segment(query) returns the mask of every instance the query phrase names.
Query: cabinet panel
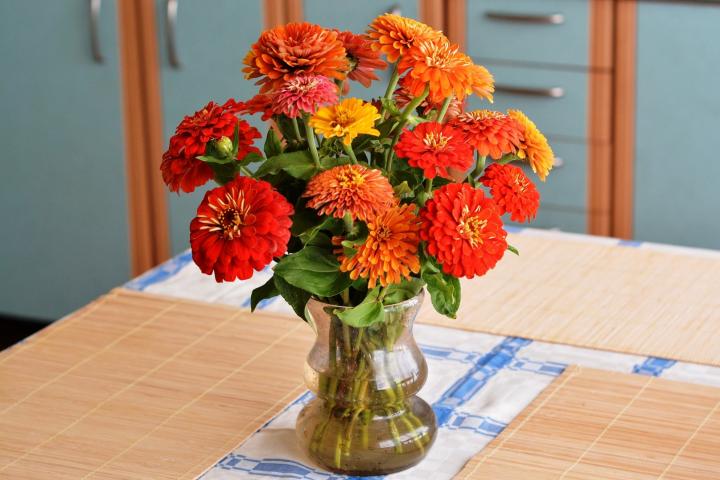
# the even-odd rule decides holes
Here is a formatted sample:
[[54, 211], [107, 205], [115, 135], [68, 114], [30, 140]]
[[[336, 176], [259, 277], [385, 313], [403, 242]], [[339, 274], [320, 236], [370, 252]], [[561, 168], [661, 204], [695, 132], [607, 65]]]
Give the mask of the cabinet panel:
[[128, 220], [124, 155], [116, 1], [105, 0], [97, 25], [104, 64], [95, 63], [90, 54], [88, 0], [47, 1], [39, 0], [3, 0], [0, 4], [0, 98], [3, 113], [0, 134], [3, 152], [3, 172], [0, 176], [0, 221], [2, 225], [0, 265], [0, 313], [55, 319], [81, 306], [100, 294], [125, 281], [129, 275]]
[[[242, 70], [244, 57], [252, 44], [257, 40], [264, 26], [261, 1], [214, 0], [210, 2], [199, 0], [185, 0], [178, 2], [176, 33], [176, 51], [181, 67], [173, 67], [169, 62], [164, 0], [157, 0], [158, 26], [165, 144], [182, 118], [201, 108], [210, 100], [222, 103], [229, 98], [247, 100], [259, 91], [253, 80], [245, 80]], [[189, 225], [206, 190], [215, 185], [211, 183], [191, 194], [170, 194], [168, 203], [171, 246], [172, 253], [176, 254], [189, 247]], [[257, 115], [246, 119], [263, 132], [267, 129]]]
[[[335, 0], [304, 0], [303, 4], [305, 21], [316, 23], [328, 28], [335, 28], [341, 30], [349, 30], [358, 34], [366, 32], [369, 23], [376, 17], [387, 12], [393, 12], [403, 16], [418, 19], [418, 0], [367, 0], [355, 2], [343, 2]], [[383, 95], [390, 76], [390, 66], [383, 71], [376, 72], [380, 80], [372, 83], [370, 88], [366, 88], [357, 82], [351, 81], [350, 85], [351, 89], [350, 94], [367, 100], [379, 97]]]
[[547, 136], [582, 141], [587, 137], [587, 107], [588, 73], [562, 71], [558, 70], [485, 64], [495, 78], [497, 91], [494, 96], [494, 103], [491, 104], [474, 96], [469, 97], [468, 109], [489, 108], [503, 111], [509, 108], [519, 109], [525, 112]]
[[492, 60], [585, 66], [589, 64], [589, 41], [588, 37], [589, 19], [589, 1], [577, 0], [467, 0], [467, 53], [485, 61]]
[[576, 144], [561, 142], [550, 142], [556, 157], [556, 165], [547, 177], [545, 182], [540, 181], [527, 164], [514, 163], [514, 165], [522, 165], [526, 173], [536, 185], [541, 196], [541, 210], [548, 208], [571, 208], [584, 211], [587, 207], [587, 146], [583, 144]]
[[717, 181], [720, 176], [720, 164], [716, 157], [714, 142], [720, 129], [720, 97], [717, 92], [717, 82], [720, 77], [720, 44], [717, 39], [720, 22], [720, 8], [716, 5], [653, 3], [639, 2], [638, 7], [638, 31], [636, 107], [636, 153], [634, 179], [634, 235], [636, 239], [714, 248], [720, 248], [720, 201], [718, 197]]

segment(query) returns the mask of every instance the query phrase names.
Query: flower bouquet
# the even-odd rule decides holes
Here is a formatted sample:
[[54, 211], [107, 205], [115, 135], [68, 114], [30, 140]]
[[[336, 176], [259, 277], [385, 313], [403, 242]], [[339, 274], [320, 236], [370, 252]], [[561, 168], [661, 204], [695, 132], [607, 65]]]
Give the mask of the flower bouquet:
[[[260, 86], [259, 94], [247, 101], [212, 102], [180, 123], [161, 162], [162, 177], [172, 192], [189, 192], [213, 179], [220, 186], [207, 191], [189, 228], [193, 259], [203, 273], [214, 274], [217, 282], [245, 280], [274, 262], [272, 279], [252, 292], [251, 304], [279, 295], [316, 330], [317, 340], [307, 359], [304, 377], [317, 396], [298, 417], [297, 432], [302, 446], [313, 459], [333, 471], [355, 474], [381, 474], [405, 469], [421, 460], [435, 439], [436, 421], [430, 406], [415, 395], [426, 379], [427, 365], [412, 336], [412, 323], [426, 290], [436, 311], [454, 318], [461, 302], [459, 278], [484, 275], [509, 251], [517, 253], [507, 242], [502, 215], [519, 223], [534, 218], [539, 205], [539, 193], [522, 168], [509, 164], [514, 161], [526, 162], [542, 181], [551, 169], [554, 155], [544, 136], [521, 111], [464, 110], [464, 100], [471, 94], [492, 102], [493, 78], [486, 68], [475, 64], [440, 32], [412, 19], [386, 13], [373, 21], [364, 35], [327, 29], [308, 23], [287, 24], [264, 32], [246, 55], [244, 72]], [[384, 96], [367, 101], [349, 96], [352, 80], [368, 87], [389, 64], [392, 70]], [[253, 114], [272, 121], [261, 151], [252, 144], [262, 135], [239, 116]]]

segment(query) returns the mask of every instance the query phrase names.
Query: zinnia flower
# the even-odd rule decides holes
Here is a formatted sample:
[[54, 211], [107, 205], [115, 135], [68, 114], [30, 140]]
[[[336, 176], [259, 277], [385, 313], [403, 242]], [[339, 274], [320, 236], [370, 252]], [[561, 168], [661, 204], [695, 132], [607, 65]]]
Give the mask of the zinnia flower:
[[319, 215], [331, 215], [337, 218], [342, 218], [348, 212], [353, 219], [366, 221], [374, 217], [380, 212], [396, 202], [392, 186], [386, 177], [378, 170], [365, 167], [361, 165], [341, 165], [315, 175], [307, 184], [303, 197], [309, 198], [306, 206], [318, 210]]
[[293, 206], [267, 182], [246, 177], [238, 177], [225, 185], [206, 192], [203, 200], [197, 209], [197, 215], [190, 224], [190, 240], [193, 259], [203, 273], [208, 274], [214, 273], [217, 282], [249, 279], [253, 274], [253, 270], [260, 271], [276, 257], [285, 254], [290, 236], [291, 216], [293, 212]]
[[344, 145], [350, 145], [359, 134], [378, 136], [380, 132], [374, 128], [374, 123], [381, 117], [376, 107], [357, 98], [348, 98], [337, 104], [319, 109], [311, 118], [310, 125], [319, 133], [327, 137], [342, 137]]
[[181, 190], [185, 192], [191, 192], [197, 187], [202, 185], [214, 177], [212, 169], [205, 163], [195, 157], [205, 155], [208, 142], [225, 137], [232, 138], [237, 127], [239, 131], [239, 145], [237, 159], [242, 159], [249, 152], [260, 152], [252, 144], [255, 139], [260, 137], [260, 133], [246, 122], [237, 118], [236, 113], [246, 107], [243, 103], [238, 103], [231, 99], [221, 106], [211, 102], [191, 116], [186, 116], [176, 129], [175, 134], [171, 137], [168, 150], [164, 153], [161, 168], [163, 179], [171, 191], [177, 192]]
[[291, 118], [296, 118], [305, 113], [311, 114], [315, 112], [319, 106], [323, 106], [337, 102], [338, 98], [337, 89], [336, 85], [326, 77], [317, 75], [300, 75], [285, 82], [277, 91], [273, 96], [273, 101], [272, 103], [274, 112], [283, 114]]
[[350, 273], [350, 279], [368, 278], [368, 288], [374, 288], [378, 282], [383, 286], [400, 282], [403, 278], [408, 279], [412, 273], [417, 273], [420, 268], [418, 252], [420, 222], [414, 211], [416, 207], [412, 204], [397, 205], [385, 210], [367, 224], [369, 233], [364, 243], [358, 247], [356, 253], [351, 257], [345, 256], [342, 249], [338, 249], [341, 271]]
[[262, 77], [257, 83], [261, 86], [261, 93], [265, 93], [281, 86], [283, 82], [301, 74], [315, 74], [343, 80], [348, 67], [345, 49], [336, 32], [310, 23], [290, 23], [263, 32], [244, 59], [246, 79]]
[[480, 180], [482, 184], [489, 188], [491, 195], [499, 209], [501, 214], [510, 213], [512, 221], [521, 222], [534, 218], [539, 207], [540, 196], [535, 186], [527, 177], [520, 167], [511, 165], [491, 164], [486, 169]]
[[338, 34], [338, 38], [344, 45], [350, 68], [347, 76], [352, 80], [357, 81], [366, 87], [370, 87], [372, 80], [379, 80], [379, 77], [374, 73], [374, 69], [383, 70], [388, 66], [380, 57], [380, 53], [371, 48], [371, 42], [364, 36], [345, 31]]
[[416, 97], [420, 96], [428, 86], [429, 90], [428, 98], [431, 102], [440, 103], [453, 94], [458, 100], [462, 100], [468, 95], [475, 93], [482, 97], [490, 99], [493, 91], [492, 77], [484, 67], [474, 65], [468, 56], [460, 52], [458, 46], [450, 43], [443, 35], [429, 40], [423, 40], [415, 43], [402, 58], [398, 65], [401, 72], [409, 71], [405, 86], [410, 94]]
[[481, 189], [476, 189], [465, 183], [450, 183], [435, 191], [433, 197], [420, 212], [422, 223], [420, 234], [422, 239], [427, 242], [427, 252], [436, 258], [445, 273], [454, 276], [471, 278], [482, 275], [495, 266], [507, 249], [506, 234], [494, 200], [485, 196]]
[[418, 41], [433, 38], [441, 35], [441, 33], [421, 22], [394, 14], [387, 13], [374, 19], [371, 23], [367, 34], [371, 41], [371, 49], [383, 52], [386, 56], [389, 62], [394, 62]]
[[257, 94], [244, 104], [244, 106], [240, 111], [240, 113], [253, 115], [257, 113], [262, 113], [261, 121], [264, 121], [268, 120], [276, 113], [273, 108], [273, 95], [269, 94]]
[[539, 130], [533, 122], [522, 112], [518, 110], [508, 110], [508, 115], [512, 118], [519, 122], [523, 129], [523, 138], [522, 143], [517, 153], [521, 159], [526, 159], [530, 165], [532, 169], [543, 182], [553, 166], [554, 154], [545, 136]]
[[422, 169], [426, 178], [433, 178], [438, 175], [446, 178], [450, 176], [447, 169], [451, 167], [463, 171], [469, 169], [473, 162], [473, 154], [471, 146], [466, 143], [463, 133], [449, 125], [435, 122], [425, 122], [420, 124], [412, 130], [406, 130], [401, 134], [400, 139], [395, 148], [398, 157], [406, 158], [410, 166]]
[[[415, 98], [409, 93], [405, 85], [410, 80], [410, 76], [405, 76], [400, 79], [398, 88], [395, 90], [394, 95], [395, 102], [398, 108], [402, 109]], [[449, 105], [445, 115], [443, 121], [448, 122], [456, 118], [464, 109], [463, 101], [458, 100], [457, 98], [453, 97]], [[439, 112], [444, 102], [432, 102], [427, 98], [417, 106], [423, 116], [427, 116], [434, 110]]]
[[485, 110], [478, 110], [470, 112], [466, 112], [455, 118], [452, 124], [464, 132], [467, 140], [478, 152], [482, 156], [489, 156], [493, 159], [497, 160], [508, 154], [517, 152], [521, 144], [523, 136], [523, 128], [521, 124], [511, 117], [500, 112]]

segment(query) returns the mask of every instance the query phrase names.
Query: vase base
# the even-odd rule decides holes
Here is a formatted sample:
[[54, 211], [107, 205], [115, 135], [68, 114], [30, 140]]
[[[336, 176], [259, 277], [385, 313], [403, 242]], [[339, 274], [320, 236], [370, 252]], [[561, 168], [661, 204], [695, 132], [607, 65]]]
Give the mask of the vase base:
[[395, 404], [366, 407], [339, 406], [331, 407], [317, 397], [304, 407], [297, 419], [296, 432], [301, 445], [310, 458], [322, 467], [336, 473], [357, 476], [385, 475], [405, 470], [417, 464], [423, 459], [434, 442], [437, 428], [435, 416], [430, 405], [418, 397], [410, 397]]

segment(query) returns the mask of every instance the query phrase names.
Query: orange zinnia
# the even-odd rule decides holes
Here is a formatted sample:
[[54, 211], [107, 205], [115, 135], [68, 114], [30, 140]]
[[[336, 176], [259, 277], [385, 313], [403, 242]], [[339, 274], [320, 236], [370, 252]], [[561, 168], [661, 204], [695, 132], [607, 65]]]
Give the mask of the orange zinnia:
[[466, 112], [459, 115], [451, 122], [453, 126], [463, 131], [467, 140], [478, 152], [482, 156], [488, 156], [498, 161], [503, 155], [517, 152], [521, 144], [523, 136], [523, 128], [521, 124], [511, 117], [500, 112], [485, 110], [476, 110], [471, 112]]
[[262, 77], [257, 83], [261, 85], [261, 93], [265, 93], [278, 87], [284, 82], [302, 73], [321, 75], [342, 80], [349, 69], [345, 48], [338, 37], [338, 32], [325, 29], [317, 25], [306, 23], [290, 23], [263, 32], [244, 59], [246, 78], [250, 79]]
[[371, 47], [374, 50], [379, 50], [385, 54], [389, 62], [393, 63], [408, 50], [418, 41], [432, 38], [443, 35], [424, 23], [408, 18], [393, 14], [387, 13], [374, 19], [370, 25], [367, 35], [372, 40]]
[[432, 102], [440, 103], [452, 95], [462, 101], [466, 96], [475, 93], [490, 100], [493, 91], [492, 77], [484, 67], [473, 64], [471, 58], [460, 52], [458, 46], [449, 42], [443, 35], [429, 40], [419, 41], [403, 56], [398, 65], [401, 72], [409, 71], [404, 85], [411, 94], [416, 97], [420, 96], [428, 86], [429, 90], [428, 99]]
[[383, 70], [388, 66], [380, 57], [380, 52], [372, 49], [368, 38], [362, 35], [358, 35], [348, 31], [344, 31], [339, 33], [338, 37], [343, 43], [350, 66], [350, 70], [347, 75], [349, 79], [357, 81], [366, 87], [370, 87], [372, 80], [379, 80], [379, 77], [375, 74], [375, 70]]
[[349, 272], [351, 279], [368, 278], [368, 287], [373, 288], [379, 283], [383, 286], [401, 282], [401, 280], [410, 278], [411, 273], [419, 273], [420, 265], [418, 253], [420, 222], [415, 212], [415, 206], [411, 204], [395, 206], [384, 211], [367, 224], [369, 232], [367, 238], [352, 257], [348, 257], [339, 249], [340, 271]]
[[319, 215], [331, 215], [337, 218], [341, 218], [346, 214], [350, 214], [352, 218], [366, 221], [374, 217], [389, 206], [396, 202], [392, 186], [386, 177], [378, 170], [365, 167], [361, 165], [342, 165], [317, 174], [308, 183], [303, 197], [309, 198], [306, 206], [318, 210]]
[[528, 161], [532, 169], [543, 182], [553, 166], [554, 158], [554, 154], [546, 138], [529, 118], [522, 112], [518, 110], [508, 110], [508, 115], [520, 123], [523, 129], [523, 140], [518, 152], [519, 157]]

